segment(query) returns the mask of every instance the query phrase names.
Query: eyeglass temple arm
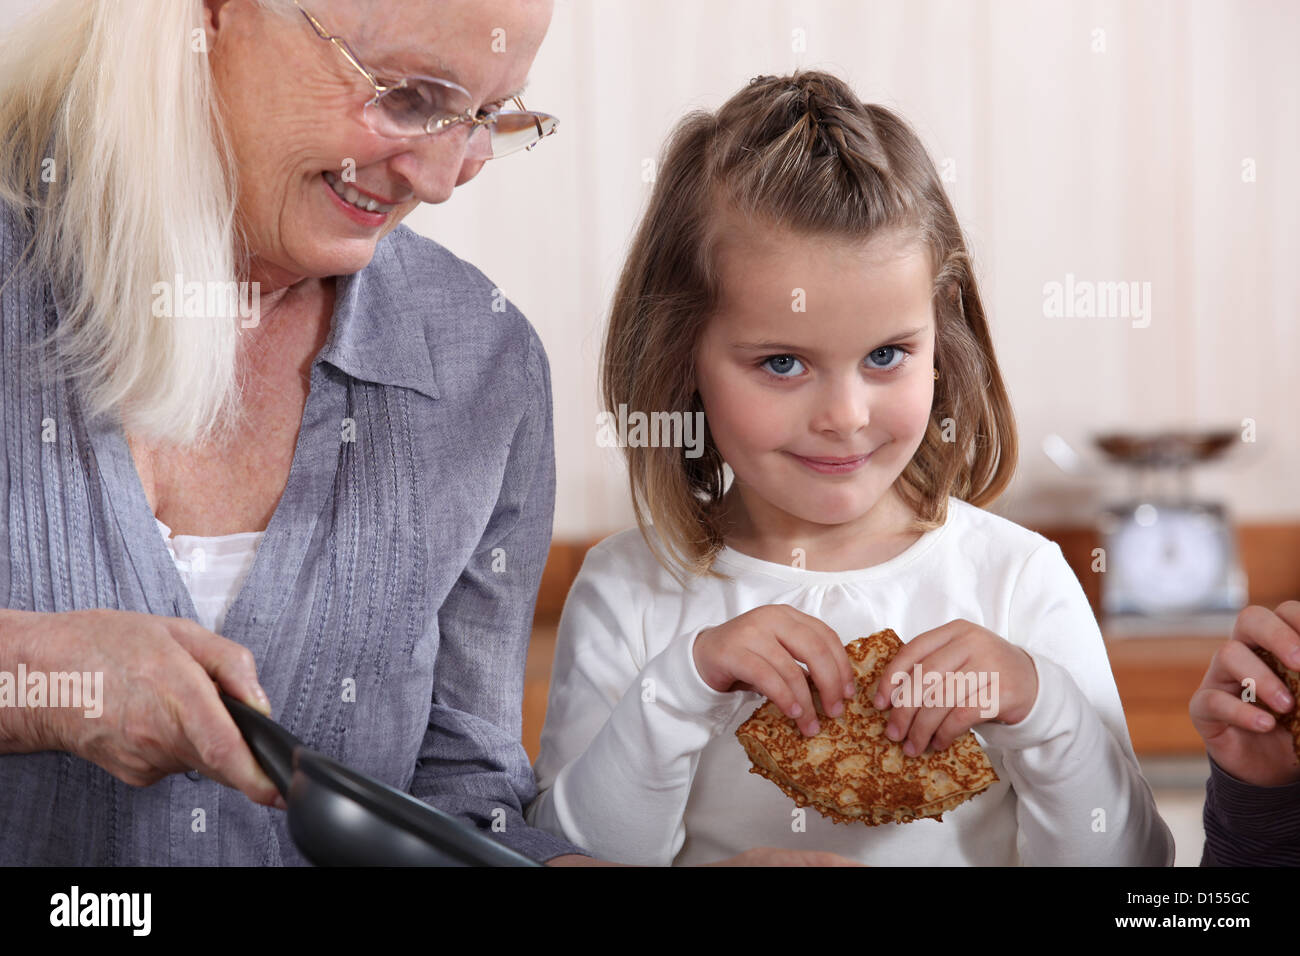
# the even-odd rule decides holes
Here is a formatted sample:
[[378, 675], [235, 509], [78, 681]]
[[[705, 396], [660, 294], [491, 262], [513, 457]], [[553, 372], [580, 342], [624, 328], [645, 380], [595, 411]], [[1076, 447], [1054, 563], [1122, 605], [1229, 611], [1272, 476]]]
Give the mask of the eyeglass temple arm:
[[394, 88], [381, 83], [373, 73], [363, 65], [351, 49], [346, 40], [339, 36], [330, 34], [318, 20], [295, 0], [295, 5], [307, 20], [316, 34], [322, 39], [328, 41], [338, 49], [354, 69], [361, 73], [373, 87], [377, 96]]
[[[538, 137], [537, 141], [525, 147], [525, 151], [532, 151], [540, 142], [545, 135], [543, 128], [539, 119], [534, 116], [533, 121], [537, 131]], [[521, 112], [528, 112], [520, 96], [514, 96], [513, 101]]]

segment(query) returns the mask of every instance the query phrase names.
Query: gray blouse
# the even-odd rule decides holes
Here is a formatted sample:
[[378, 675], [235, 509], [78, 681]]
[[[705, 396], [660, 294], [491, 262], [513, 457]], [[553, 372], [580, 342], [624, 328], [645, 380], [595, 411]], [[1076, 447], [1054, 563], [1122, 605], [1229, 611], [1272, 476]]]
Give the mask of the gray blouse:
[[[313, 747], [477, 826], [537, 861], [584, 850], [526, 824], [522, 812], [535, 795], [535, 781], [520, 739], [524, 667], [536, 595], [550, 540], [555, 484], [549, 367], [535, 330], [481, 272], [436, 243], [400, 226], [382, 240], [365, 270], [339, 279], [329, 338], [313, 362], [308, 397], [287, 484], [248, 574], [224, 621], [223, 635], [251, 649], [276, 720]], [[119, 422], [88, 420], [78, 398], [33, 345], [59, 321], [48, 278], [23, 270], [0, 292], [0, 607], [43, 612], [109, 608], [196, 619], [193, 603], [157, 529]], [[0, 755], [0, 865], [302, 865], [281, 814], [191, 771], [140, 789], [67, 752]], [[27, 220], [0, 203], [0, 281], [11, 277], [31, 232]]]

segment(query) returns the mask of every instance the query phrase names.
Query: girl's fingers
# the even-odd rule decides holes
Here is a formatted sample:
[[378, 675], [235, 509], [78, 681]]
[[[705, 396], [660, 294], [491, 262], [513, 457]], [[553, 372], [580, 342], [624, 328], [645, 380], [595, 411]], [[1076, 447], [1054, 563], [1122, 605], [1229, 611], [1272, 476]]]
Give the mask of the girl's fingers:
[[916, 713], [906, 737], [902, 742], [904, 753], [910, 756], [916, 756], [924, 752], [929, 746], [933, 735], [953, 711], [949, 708], [941, 706], [921, 707]]
[[930, 749], [936, 752], [942, 751], [952, 744], [957, 738], [969, 731], [977, 724], [985, 720], [978, 708], [967, 707], [950, 710], [942, 723], [935, 731], [930, 741]]
[[828, 715], [836, 717], [842, 713], [846, 687], [846, 682], [839, 658], [847, 665], [847, 654], [834, 631], [828, 628], [823, 631], [809, 627], [793, 627], [788, 631], [776, 634], [775, 639], [786, 654], [794, 660], [804, 662], [821, 698], [823, 707]]
[[876, 700], [881, 701], [883, 694], [883, 703], [876, 703], [877, 709], [887, 709], [890, 705], [890, 689], [896, 685], [895, 676], [901, 674], [900, 680], [905, 678], [910, 680], [913, 667], [934, 651], [946, 644], [969, 626], [968, 622], [958, 619], [918, 635], [905, 645], [887, 666], [880, 680]]
[[[965, 702], [967, 681], [949, 680], [948, 674], [964, 673], [970, 649], [963, 642], [951, 641], [938, 647], [928, 656], [916, 662], [920, 665], [920, 683], [918, 687], [915, 669], [903, 672], [903, 681], [883, 687], [887, 694], [892, 708], [885, 732], [888, 738], [900, 742], [910, 738], [917, 754], [923, 752], [930, 735], [942, 719], [942, 714], [932, 714], [937, 710], [945, 712], [952, 707]], [[940, 682], [936, 688], [931, 677], [929, 696], [936, 706], [926, 706], [927, 677], [936, 673]], [[949, 688], [962, 693], [963, 700], [945, 700]], [[932, 712], [921, 719], [922, 711]]]
[[817, 733], [820, 727], [808, 675], [775, 635], [768, 645], [754, 650], [761, 655], [778, 671], [800, 708], [798, 716], [790, 714], [807, 737]]
[[807, 658], [801, 658], [811, 668], [828, 713], [834, 701], [856, 695], [856, 676], [843, 644], [837, 632], [823, 621], [786, 605], [795, 627], [791, 629], [791, 637], [802, 633], [808, 642], [805, 648], [809, 653], [817, 653], [823, 664], [820, 670], [813, 667], [813, 661]]
[[[782, 712], [795, 721], [805, 733], [809, 734], [808, 726], [816, 721], [811, 695], [804, 673], [793, 660], [778, 647], [780, 654], [768, 654], [752, 648], [746, 648], [746, 652], [733, 670], [734, 675], [744, 680], [765, 696], [772, 700]], [[783, 654], [785, 661], [779, 660]]]

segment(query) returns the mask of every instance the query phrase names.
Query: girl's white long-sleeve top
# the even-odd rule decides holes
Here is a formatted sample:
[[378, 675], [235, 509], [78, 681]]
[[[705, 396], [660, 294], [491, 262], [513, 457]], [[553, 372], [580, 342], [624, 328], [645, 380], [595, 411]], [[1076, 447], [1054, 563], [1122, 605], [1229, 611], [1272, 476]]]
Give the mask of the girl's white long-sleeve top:
[[[872, 865], [1173, 865], [1174, 843], [1138, 766], [1099, 628], [1081, 587], [1056, 544], [1003, 518], [951, 497], [946, 522], [888, 562], [857, 571], [821, 572], [763, 561], [727, 548], [714, 567], [733, 579], [699, 578], [683, 589], [656, 560], [636, 529], [614, 535], [590, 549], [562, 613], [539, 758], [534, 767], [540, 794], [526, 813], [529, 822], [614, 861], [641, 864], [693, 864], [719, 860], [758, 846], [830, 851]], [[755, 773], [734, 732], [763, 699], [752, 692], [716, 692], [702, 681], [691, 653], [697, 633], [765, 604], [788, 604], [829, 624], [844, 643], [889, 627], [904, 641], [958, 618], [981, 625], [1030, 653], [1038, 673], [1038, 694], [1030, 713], [1015, 726], [985, 721], [974, 728], [1000, 779], [983, 793], [936, 820], [877, 826], [834, 824], [810, 808], [802, 812], [773, 784]]]

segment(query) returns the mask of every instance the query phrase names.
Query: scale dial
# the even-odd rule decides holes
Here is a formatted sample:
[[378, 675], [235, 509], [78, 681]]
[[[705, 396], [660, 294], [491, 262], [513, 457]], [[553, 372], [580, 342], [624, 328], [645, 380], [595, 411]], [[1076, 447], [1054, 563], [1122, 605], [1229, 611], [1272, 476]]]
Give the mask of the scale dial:
[[1214, 513], [1175, 507], [1157, 508], [1146, 503], [1138, 507], [1116, 531], [1112, 540], [1112, 570], [1117, 574], [1126, 595], [1139, 613], [1162, 613], [1200, 610], [1212, 605], [1229, 569], [1231, 544], [1225, 534], [1222, 519]]

